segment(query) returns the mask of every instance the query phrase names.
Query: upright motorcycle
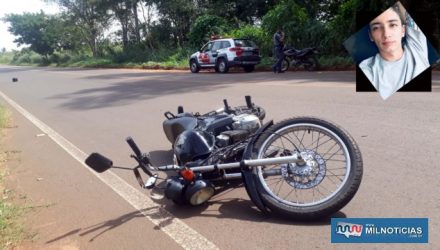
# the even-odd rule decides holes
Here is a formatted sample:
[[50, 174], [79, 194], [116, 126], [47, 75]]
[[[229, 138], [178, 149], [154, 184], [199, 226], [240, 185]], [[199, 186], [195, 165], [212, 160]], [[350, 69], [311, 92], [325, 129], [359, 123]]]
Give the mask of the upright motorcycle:
[[284, 59], [281, 66], [281, 71], [287, 71], [291, 67], [298, 67], [303, 66], [306, 70], [310, 71], [314, 71], [319, 69], [319, 63], [316, 57], [319, 53], [319, 50], [315, 47], [307, 48], [299, 50], [285, 46], [283, 50], [284, 55]]
[[[246, 106], [230, 107], [224, 99], [224, 107], [204, 114], [184, 112], [183, 107], [179, 106], [177, 114], [166, 112], [163, 127], [166, 136], [172, 145], [174, 156], [174, 164], [163, 166], [153, 166], [148, 154], [142, 153], [132, 138], [125, 139], [134, 152], [132, 156], [138, 165], [130, 170], [134, 172], [140, 186], [147, 189], [163, 187], [165, 197], [180, 205], [188, 204], [196, 206], [204, 203], [230, 185], [233, 180], [243, 183], [251, 200], [264, 213], [281, 215], [297, 220], [315, 220], [327, 217], [343, 208], [354, 196], [361, 182], [363, 169], [361, 153], [355, 141], [346, 131], [330, 122], [315, 117], [301, 117], [289, 118], [279, 122], [263, 122], [266, 114], [264, 109], [252, 103], [251, 96], [246, 96]], [[99, 153], [93, 153], [86, 159], [86, 164], [98, 172], [103, 172], [112, 167], [112, 161]], [[168, 177], [156, 185], [160, 171], [168, 172]], [[139, 173], [140, 168], [149, 178], [145, 182]]]

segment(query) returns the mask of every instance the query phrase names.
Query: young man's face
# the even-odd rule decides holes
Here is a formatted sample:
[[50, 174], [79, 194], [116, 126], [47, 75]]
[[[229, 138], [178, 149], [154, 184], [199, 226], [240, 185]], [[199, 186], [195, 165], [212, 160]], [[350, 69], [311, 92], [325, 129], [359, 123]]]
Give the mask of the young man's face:
[[370, 37], [372, 41], [374, 41], [378, 48], [381, 55], [387, 54], [398, 53], [402, 51], [401, 39], [405, 34], [405, 26], [403, 25], [399, 16], [394, 10], [388, 9], [380, 15], [370, 22]]

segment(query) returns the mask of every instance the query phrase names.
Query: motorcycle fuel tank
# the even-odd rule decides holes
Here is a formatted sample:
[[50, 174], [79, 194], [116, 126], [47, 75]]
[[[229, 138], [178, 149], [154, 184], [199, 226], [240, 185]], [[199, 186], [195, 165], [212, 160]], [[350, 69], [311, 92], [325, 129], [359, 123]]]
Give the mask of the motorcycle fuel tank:
[[186, 130], [181, 133], [177, 138], [174, 144], [174, 152], [179, 162], [183, 163], [182, 164], [209, 156], [213, 149], [214, 143], [214, 136], [206, 132], [202, 131], [190, 130]]

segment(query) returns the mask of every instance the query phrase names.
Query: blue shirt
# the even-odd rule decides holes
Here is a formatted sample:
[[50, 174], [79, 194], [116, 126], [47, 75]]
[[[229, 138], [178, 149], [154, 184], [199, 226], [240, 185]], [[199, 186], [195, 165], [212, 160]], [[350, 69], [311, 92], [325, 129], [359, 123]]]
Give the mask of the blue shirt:
[[276, 32], [274, 35], [274, 43], [275, 47], [283, 47], [282, 35], [281, 32]]
[[427, 39], [422, 32], [411, 27], [407, 27], [406, 32], [406, 43], [403, 47], [404, 51], [402, 58], [396, 61], [390, 62], [382, 58], [379, 53], [376, 55], [361, 62], [359, 66], [364, 73], [379, 93], [383, 99], [386, 99], [430, 66], [428, 59]]

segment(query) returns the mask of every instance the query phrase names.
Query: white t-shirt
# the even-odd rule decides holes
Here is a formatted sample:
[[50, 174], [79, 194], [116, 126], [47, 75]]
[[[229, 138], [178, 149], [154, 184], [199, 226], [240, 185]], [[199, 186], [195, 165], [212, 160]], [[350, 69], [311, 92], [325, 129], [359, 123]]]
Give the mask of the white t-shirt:
[[406, 30], [406, 42], [403, 46], [404, 52], [403, 56], [399, 60], [391, 62], [382, 58], [379, 53], [362, 61], [359, 66], [370, 81], [379, 93], [383, 99], [386, 99], [410, 81], [429, 67], [427, 41], [426, 37], [421, 31], [408, 27]]

